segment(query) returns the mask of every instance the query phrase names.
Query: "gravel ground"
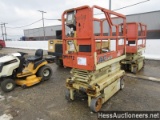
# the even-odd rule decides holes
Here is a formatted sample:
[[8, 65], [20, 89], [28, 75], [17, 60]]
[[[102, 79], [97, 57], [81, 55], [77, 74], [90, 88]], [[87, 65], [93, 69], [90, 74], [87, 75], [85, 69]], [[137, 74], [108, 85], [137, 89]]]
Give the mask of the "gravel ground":
[[[72, 102], [67, 102], [65, 99], [65, 79], [70, 76], [70, 68], [59, 68], [56, 64], [52, 63], [53, 64], [49, 64], [53, 71], [53, 75], [50, 80], [44, 82], [29, 88], [24, 89], [20, 87], [16, 87], [16, 89], [9, 93], [5, 93], [0, 90], [0, 120], [11, 120], [11, 119], [16, 120], [63, 120], [61, 119], [68, 120], [97, 120], [97, 113], [92, 113], [87, 105], [87, 101], [86, 98], [80, 97], [76, 98], [76, 100]], [[160, 83], [127, 77], [125, 77], [125, 88], [117, 93], [107, 102], [103, 106], [101, 110], [104, 111], [160, 111]], [[160, 61], [148, 61], [147, 59], [144, 69], [138, 74], [142, 74], [151, 76], [160, 77], [159, 73], [160, 67], [159, 68]], [[35, 50], [27, 50], [15, 49], [5, 48], [0, 51], [0, 54], [6, 54], [11, 52], [21, 51], [26, 52], [30, 55], [34, 54]], [[148, 68], [150, 68], [152, 72], [149, 72]]]

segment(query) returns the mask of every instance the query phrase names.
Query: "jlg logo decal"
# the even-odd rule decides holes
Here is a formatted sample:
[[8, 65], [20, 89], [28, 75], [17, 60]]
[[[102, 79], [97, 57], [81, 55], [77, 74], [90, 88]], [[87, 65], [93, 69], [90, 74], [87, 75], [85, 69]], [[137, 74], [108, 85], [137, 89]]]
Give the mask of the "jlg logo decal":
[[104, 56], [99, 57], [98, 62], [99, 63], [101, 63], [108, 60], [112, 59], [112, 56], [108, 56], [108, 58], [106, 55]]

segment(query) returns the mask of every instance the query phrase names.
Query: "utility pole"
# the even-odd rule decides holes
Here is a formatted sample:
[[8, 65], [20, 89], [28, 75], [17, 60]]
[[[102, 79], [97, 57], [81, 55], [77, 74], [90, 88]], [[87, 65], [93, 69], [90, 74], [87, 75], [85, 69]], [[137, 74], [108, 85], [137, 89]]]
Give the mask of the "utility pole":
[[[111, 10], [111, 0], [109, 0], [109, 10]], [[110, 26], [108, 26], [108, 34], [110, 37]]]
[[0, 24], [1, 26], [1, 28], [3, 40], [4, 42], [4, 38], [3, 27], [4, 24]]
[[7, 36], [6, 27], [5, 25], [9, 23], [3, 23], [4, 27], [4, 30], [5, 34], [4, 32], [5, 38], [5, 40], [7, 40]]
[[43, 27], [44, 39], [45, 41], [45, 33], [44, 22], [44, 18], [43, 14], [47, 12], [45, 12], [40, 10], [37, 10], [42, 13], [42, 19]]
[[109, 0], [109, 10], [111, 10], [111, 0]]

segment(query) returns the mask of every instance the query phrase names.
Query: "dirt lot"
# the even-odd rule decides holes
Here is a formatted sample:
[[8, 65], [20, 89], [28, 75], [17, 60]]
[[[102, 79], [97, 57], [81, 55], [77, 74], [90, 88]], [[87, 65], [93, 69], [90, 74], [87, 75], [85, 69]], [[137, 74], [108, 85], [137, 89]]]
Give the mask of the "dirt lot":
[[[69, 71], [70, 73], [70, 68], [59, 68], [55, 63], [50, 64], [53, 71], [53, 75], [51, 79], [35, 86], [25, 89], [18, 87], [13, 91], [9, 93], [5, 93], [0, 90], [0, 120], [7, 120], [11, 119], [16, 120], [72, 120], [70, 119], [77, 120], [97, 120], [97, 113], [92, 113], [87, 105], [87, 101], [86, 98], [80, 97], [76, 98], [76, 100], [70, 103], [65, 100], [65, 79], [70, 76]], [[155, 82], [144, 80], [127, 77], [125, 77], [125, 88], [121, 91], [120, 91], [115, 95], [107, 102], [103, 106], [101, 110], [104, 111], [160, 111], [160, 82]], [[160, 61], [152, 61], [147, 60], [144, 69], [138, 74], [142, 74], [160, 78], [159, 71], [160, 73]], [[0, 54], [4, 54], [19, 51], [28, 52], [31, 56], [36, 51], [32, 50], [28, 50], [12, 49], [6, 48], [2, 50], [1, 49]], [[44, 53], [46, 54], [46, 50]]]

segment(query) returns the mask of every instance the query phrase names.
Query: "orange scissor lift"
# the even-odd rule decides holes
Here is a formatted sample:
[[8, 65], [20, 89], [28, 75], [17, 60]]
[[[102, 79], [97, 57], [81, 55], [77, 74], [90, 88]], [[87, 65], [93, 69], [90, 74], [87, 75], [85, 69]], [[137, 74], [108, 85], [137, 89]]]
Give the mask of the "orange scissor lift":
[[[63, 50], [63, 62], [64, 66], [72, 68], [71, 72], [71, 76], [66, 81], [66, 85], [67, 89], [66, 94], [66, 100], [74, 100], [75, 94], [85, 93], [88, 97], [88, 105], [92, 111], [96, 112], [100, 110], [104, 102], [105, 102], [111, 97], [118, 91], [124, 87], [123, 77], [126, 71], [121, 70], [120, 61], [126, 57], [125, 52], [126, 32], [126, 17], [123, 15], [109, 10], [98, 6], [88, 7], [90, 6], [84, 6], [75, 8], [64, 11], [62, 18], [62, 28]], [[104, 19], [92, 17], [94, 16], [94, 10], [101, 10], [105, 17]], [[96, 22], [100, 25], [99, 34], [94, 35], [94, 22]], [[115, 16], [115, 19], [119, 19], [123, 22], [120, 24], [114, 24], [111, 16]], [[103, 22], [107, 22], [109, 26], [109, 35], [107, 35], [103, 32], [105, 27], [108, 27]], [[111, 50], [111, 43], [114, 42], [115, 50]], [[66, 32], [69, 27], [70, 31], [68, 34]], [[122, 24], [123, 24], [123, 28], [121, 29]], [[120, 43], [121, 40], [121, 45]]]
[[135, 73], [137, 73], [144, 65], [144, 56], [143, 58], [142, 53], [145, 49], [146, 45], [146, 36], [147, 26], [145, 24], [134, 22], [130, 23], [127, 23], [126, 26], [126, 57], [122, 62], [121, 60], [122, 69]]

